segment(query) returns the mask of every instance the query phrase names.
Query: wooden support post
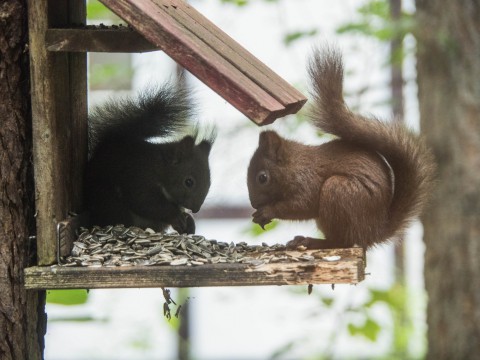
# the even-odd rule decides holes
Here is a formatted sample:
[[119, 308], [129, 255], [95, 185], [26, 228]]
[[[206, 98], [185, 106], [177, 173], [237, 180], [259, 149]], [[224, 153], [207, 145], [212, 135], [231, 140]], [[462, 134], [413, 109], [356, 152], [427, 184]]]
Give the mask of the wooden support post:
[[80, 211], [82, 206], [82, 180], [87, 154], [87, 105], [86, 54], [80, 53], [73, 54], [48, 52], [45, 42], [46, 31], [50, 27], [65, 27], [73, 23], [84, 23], [86, 16], [85, 0], [29, 0], [29, 41], [31, 65], [31, 81], [34, 165], [36, 197], [37, 243], [38, 264], [43, 265], [53, 264], [56, 259], [56, 224], [66, 218], [69, 211]]

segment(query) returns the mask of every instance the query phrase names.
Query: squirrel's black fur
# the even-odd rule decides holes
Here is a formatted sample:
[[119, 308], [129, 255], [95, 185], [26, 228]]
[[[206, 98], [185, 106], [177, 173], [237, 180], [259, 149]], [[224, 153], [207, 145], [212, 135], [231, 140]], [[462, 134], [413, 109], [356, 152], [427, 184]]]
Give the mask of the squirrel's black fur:
[[203, 203], [210, 186], [210, 175], [208, 158], [214, 139], [214, 134], [202, 140], [198, 141], [198, 130], [192, 135], [185, 136], [180, 140], [173, 140], [160, 143], [147, 142], [148, 138], [159, 137], [178, 136], [182, 130], [192, 124], [189, 120], [194, 113], [187, 91], [166, 83], [163, 87], [147, 89], [135, 98], [125, 98], [121, 100], [111, 100], [93, 110], [89, 117], [89, 158], [86, 174], [85, 188], [86, 202], [92, 225], [107, 225], [123, 224], [127, 226], [149, 227], [157, 231], [163, 231], [169, 224], [180, 233], [194, 233], [195, 227], [193, 219], [185, 210], [198, 211]]

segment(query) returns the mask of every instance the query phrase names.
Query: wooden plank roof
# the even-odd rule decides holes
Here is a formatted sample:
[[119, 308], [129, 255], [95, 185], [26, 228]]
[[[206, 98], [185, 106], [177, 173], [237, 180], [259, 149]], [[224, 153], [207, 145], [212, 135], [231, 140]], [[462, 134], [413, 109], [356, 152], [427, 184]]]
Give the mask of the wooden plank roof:
[[297, 112], [306, 101], [306, 97], [288, 83], [192, 7], [183, 0], [99, 0], [104, 4], [153, 44], [157, 46], [258, 125], [268, 124], [280, 117]]

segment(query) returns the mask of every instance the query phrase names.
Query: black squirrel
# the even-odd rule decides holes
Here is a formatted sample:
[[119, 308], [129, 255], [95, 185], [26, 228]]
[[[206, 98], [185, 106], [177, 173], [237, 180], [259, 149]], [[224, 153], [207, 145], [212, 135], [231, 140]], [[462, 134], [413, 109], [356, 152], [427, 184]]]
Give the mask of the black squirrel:
[[142, 92], [135, 98], [131, 97], [118, 100], [111, 99], [101, 106], [96, 107], [89, 116], [89, 160], [87, 165], [85, 187], [86, 202], [92, 225], [110, 225], [120, 224], [162, 231], [170, 225], [180, 233], [195, 233], [195, 224], [193, 218], [186, 209], [197, 212], [203, 204], [210, 187], [210, 173], [208, 159], [215, 136], [213, 131], [206, 138], [199, 140], [198, 127], [192, 135], [185, 136], [180, 140], [172, 140], [161, 143], [148, 142], [149, 138], [158, 137], [166, 139], [170, 136], [180, 135], [189, 124], [193, 110], [188, 91], [167, 83], [161, 87], [148, 89]]
[[370, 119], [351, 112], [343, 100], [343, 65], [341, 55], [335, 48], [327, 47], [323, 50], [315, 49], [309, 64], [309, 74], [313, 83], [313, 102], [311, 120], [317, 128], [339, 138], [317, 146], [311, 146], [284, 139], [272, 131], [261, 132], [259, 140], [259, 146], [252, 157], [248, 170], [248, 187], [251, 204], [256, 210], [253, 215], [253, 221], [263, 227], [274, 218], [296, 220], [315, 219], [318, 227], [325, 236], [325, 240], [299, 236], [287, 243], [287, 248], [296, 248], [301, 245], [311, 248], [344, 248], [356, 245], [368, 248], [400, 236], [413, 218], [419, 215], [431, 189], [436, 166], [431, 152], [421, 138], [397, 121], [386, 123], [374, 118]]

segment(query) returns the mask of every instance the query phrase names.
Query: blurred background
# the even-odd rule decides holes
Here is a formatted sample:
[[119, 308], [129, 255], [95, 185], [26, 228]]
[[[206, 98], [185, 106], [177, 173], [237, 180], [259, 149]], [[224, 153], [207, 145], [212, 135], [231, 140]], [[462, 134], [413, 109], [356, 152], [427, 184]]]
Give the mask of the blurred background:
[[[414, 223], [401, 246], [386, 245], [370, 251], [367, 256], [367, 279], [358, 285], [315, 286], [309, 296], [306, 287], [243, 287], [172, 289], [172, 298], [182, 307], [178, 316], [168, 320], [163, 315], [164, 298], [161, 289], [141, 289], [49, 291], [47, 297], [48, 320], [45, 355], [48, 360], [79, 359], [422, 359], [426, 352], [426, 298], [423, 279], [424, 248], [421, 223]], [[306, 64], [312, 47], [325, 41], [336, 44], [343, 51], [346, 71], [345, 88], [347, 104], [356, 111], [388, 119], [396, 119], [419, 131], [416, 78], [414, 54], [415, 40], [409, 33], [412, 24], [413, 0], [349, 0], [333, 1], [311, 0], [190, 0], [192, 5], [285, 79], [307, 95], [309, 91]], [[252, 223], [246, 181], [247, 164], [257, 145], [259, 128], [193, 76], [188, 75], [187, 81], [198, 104], [197, 121], [203, 126], [214, 125], [219, 133], [211, 154], [212, 187], [202, 209], [196, 216], [197, 232], [209, 239], [229, 242], [268, 243], [285, 243], [296, 235], [319, 236], [314, 223], [274, 222], [265, 232]], [[100, 104], [108, 97], [134, 93], [148, 85], [174, 79], [179, 69], [175, 63], [161, 51], [139, 54], [89, 53], [89, 106]], [[308, 104], [298, 114], [281, 119], [269, 126], [286, 137], [306, 143], [317, 144], [325, 140], [308, 122], [305, 115]], [[88, 0], [89, 24], [117, 24], [123, 23], [97, 1]]]

